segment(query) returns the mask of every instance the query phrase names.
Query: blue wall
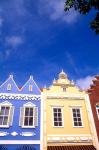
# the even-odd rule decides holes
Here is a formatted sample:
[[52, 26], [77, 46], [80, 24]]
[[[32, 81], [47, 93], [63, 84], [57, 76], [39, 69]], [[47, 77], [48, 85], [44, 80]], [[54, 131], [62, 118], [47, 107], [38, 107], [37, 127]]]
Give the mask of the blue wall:
[[[40, 104], [40, 100], [30, 100], [32, 101], [26, 100], [7, 100], [5, 101], [9, 101], [13, 106], [15, 106], [13, 119], [13, 123], [12, 126], [11, 126], [8, 128], [0, 128], [0, 131], [11, 133], [12, 132], [17, 132], [19, 134], [23, 132], [33, 132], [37, 135], [35, 135], [31, 137], [26, 137], [19, 135], [15, 136], [9, 135], [1, 137], [0, 136], [0, 140], [39, 140], [40, 138], [40, 120], [41, 122], [40, 117], [41, 119], [40, 113], [41, 109]], [[34, 104], [38, 107], [38, 126], [34, 128], [21, 128], [21, 126], [19, 126], [19, 121], [20, 111], [20, 107], [24, 106], [22, 105], [27, 103], [30, 102]], [[0, 103], [4, 102], [5, 100], [0, 100]]]
[[32, 144], [34, 145], [15, 145], [11, 144], [13, 145], [0, 145], [0, 150], [39, 150], [40, 149], [40, 145]]

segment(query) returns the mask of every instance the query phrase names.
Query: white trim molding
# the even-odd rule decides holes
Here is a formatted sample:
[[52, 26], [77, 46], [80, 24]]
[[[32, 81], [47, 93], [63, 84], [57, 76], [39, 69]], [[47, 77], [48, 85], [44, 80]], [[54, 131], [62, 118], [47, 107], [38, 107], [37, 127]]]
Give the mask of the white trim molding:
[[0, 93], [0, 99], [11, 100], [35, 100], [39, 101], [41, 99], [41, 95], [25, 94], [14, 94], [10, 93], [12, 94], [8, 93]]
[[0, 144], [40, 144], [40, 140], [34, 140], [36, 141], [32, 140], [0, 140]]

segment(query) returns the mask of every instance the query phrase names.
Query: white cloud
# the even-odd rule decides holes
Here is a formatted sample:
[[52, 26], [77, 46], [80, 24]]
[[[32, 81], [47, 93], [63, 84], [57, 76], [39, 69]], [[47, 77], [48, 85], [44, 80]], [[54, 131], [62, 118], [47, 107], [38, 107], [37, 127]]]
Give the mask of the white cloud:
[[48, 15], [49, 15], [50, 19], [55, 21], [58, 20], [65, 21], [67, 23], [75, 23], [73, 22], [77, 21], [78, 17], [79, 14], [73, 9], [69, 10], [71, 11], [65, 12], [64, 11], [64, 2], [66, 1], [62, 0], [59, 1], [55, 0], [54, 1], [52, 0], [48, 1], [50, 0], [43, 0], [43, 3], [42, 0], [40, 0], [40, 7], [39, 12], [44, 14], [44, 13]]
[[87, 77], [79, 79], [76, 81], [76, 85], [81, 89], [83, 90], [87, 90], [93, 82], [91, 81], [95, 78], [92, 76], [87, 76]]
[[23, 38], [19, 36], [9, 36], [11, 37], [7, 37], [6, 40], [6, 44], [14, 48], [18, 46], [23, 43]]
[[12, 51], [11, 49], [8, 49], [4, 51], [0, 51], [0, 62], [2, 62], [6, 61], [9, 57]]

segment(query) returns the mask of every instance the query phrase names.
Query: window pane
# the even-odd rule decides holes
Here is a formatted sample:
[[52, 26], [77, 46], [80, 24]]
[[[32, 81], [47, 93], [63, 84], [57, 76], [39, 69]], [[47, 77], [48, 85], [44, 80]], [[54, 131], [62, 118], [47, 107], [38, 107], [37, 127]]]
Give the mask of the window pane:
[[3, 124], [3, 125], [7, 125], [8, 119], [8, 117], [4, 117]]
[[59, 122], [59, 126], [62, 126], [62, 122]]
[[28, 126], [28, 117], [25, 117], [24, 124], [26, 126]]
[[30, 116], [33, 116], [33, 108], [30, 108]]
[[80, 122], [77, 123], [79, 124], [77, 125], [82, 126], [82, 123]]
[[25, 108], [25, 116], [28, 116], [29, 114], [29, 108]]
[[9, 115], [9, 110], [10, 108], [9, 107], [5, 107], [5, 115]]
[[30, 117], [29, 120], [29, 125], [32, 126], [33, 126], [33, 117]]
[[74, 109], [72, 109], [73, 113], [75, 113], [77, 111]]
[[57, 117], [57, 113], [54, 113], [54, 117]]
[[53, 112], [57, 112], [57, 108], [52, 109], [55, 111]]
[[58, 113], [58, 117], [61, 117], [63, 115], [60, 113]]
[[0, 115], [4, 115], [5, 113], [5, 107], [1, 107], [1, 111]]
[[80, 114], [77, 114], [77, 117], [80, 117]]
[[76, 121], [75, 123], [74, 121], [74, 126], [78, 126]]
[[73, 117], [76, 117], [76, 115], [77, 114], [73, 113]]
[[58, 109], [58, 112], [61, 112], [61, 109]]
[[77, 121], [77, 118], [74, 118], [74, 121]]
[[78, 118], [78, 121], [81, 121], [81, 118]]
[[0, 115], [0, 125], [2, 125], [3, 119], [2, 115], [1, 117]]
[[80, 113], [80, 111], [81, 110], [77, 109], [77, 113]]
[[58, 126], [58, 122], [54, 122], [54, 126]]

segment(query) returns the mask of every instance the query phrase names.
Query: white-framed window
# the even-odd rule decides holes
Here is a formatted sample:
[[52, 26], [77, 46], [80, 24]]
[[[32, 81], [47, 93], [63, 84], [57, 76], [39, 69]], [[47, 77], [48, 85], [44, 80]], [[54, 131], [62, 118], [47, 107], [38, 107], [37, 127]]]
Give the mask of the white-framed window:
[[10, 84], [7, 85], [7, 89], [9, 92], [12, 88], [12, 85]]
[[36, 128], [34, 127], [38, 126], [38, 107], [35, 107], [37, 106], [31, 103], [26, 103], [28, 104], [22, 105], [24, 106], [20, 108], [20, 116], [19, 125], [23, 128]]
[[14, 110], [14, 106], [12, 106], [12, 104], [6, 101], [7, 102], [0, 103], [0, 128], [4, 128], [9, 127], [12, 125], [13, 119]]
[[72, 108], [72, 112], [73, 120], [73, 126], [76, 127], [82, 127], [83, 125], [81, 114], [81, 109], [79, 108]]
[[53, 126], [56, 127], [63, 127], [63, 111], [61, 107], [54, 107], [53, 110]]
[[29, 91], [32, 92], [33, 88], [32, 90], [33, 86], [31, 85], [29, 85]]
[[96, 106], [96, 110], [98, 119], [99, 119], [99, 106]]

